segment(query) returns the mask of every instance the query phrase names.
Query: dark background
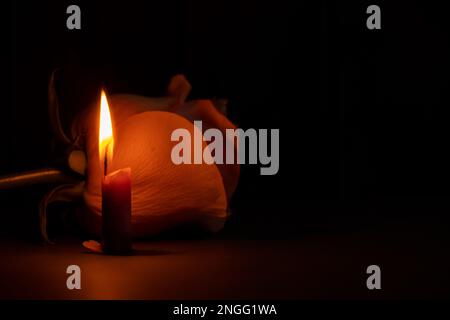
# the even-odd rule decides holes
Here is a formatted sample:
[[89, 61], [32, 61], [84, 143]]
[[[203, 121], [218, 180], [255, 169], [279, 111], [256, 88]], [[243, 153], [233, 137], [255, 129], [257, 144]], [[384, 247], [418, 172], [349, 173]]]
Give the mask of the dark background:
[[[47, 114], [47, 85], [51, 71], [56, 68], [64, 69], [64, 80], [61, 88], [65, 117], [70, 118], [77, 109], [95, 98], [99, 83], [104, 83], [111, 93], [125, 92], [153, 96], [163, 95], [170, 77], [178, 73], [184, 73], [194, 88], [190, 98], [229, 98], [229, 118], [243, 128], [279, 128], [281, 133], [280, 152], [280, 172], [275, 176], [259, 176], [259, 166], [243, 166], [240, 184], [232, 203], [235, 212], [225, 232], [267, 236], [271, 234], [302, 234], [310, 223], [314, 232], [329, 227], [334, 230], [360, 223], [375, 224], [393, 219], [405, 220], [425, 216], [447, 221], [449, 205], [449, 157], [447, 152], [450, 60], [449, 33], [444, 8], [439, 4], [422, 1], [378, 3], [382, 9], [382, 30], [371, 31], [366, 28], [366, 7], [372, 3], [297, 1], [132, 1], [122, 2], [100, 1], [76, 1], [82, 12], [82, 27], [80, 31], [66, 29], [66, 9], [71, 1], [18, 1], [9, 4], [11, 33], [3, 40], [8, 46], [2, 50], [7, 53], [4, 93], [7, 101], [1, 106], [0, 143], [2, 150], [0, 173], [9, 173], [43, 166], [52, 159], [52, 136]], [[37, 203], [48, 187], [6, 191], [0, 193], [4, 222], [0, 228], [4, 234], [37, 235]]]
[[[366, 1], [131, 1], [19, 1], [2, 4], [3, 19], [10, 28], [3, 38], [4, 65], [0, 119], [0, 175], [49, 165], [56, 157], [47, 111], [47, 86], [52, 69], [62, 68], [58, 90], [66, 122], [90, 102], [97, 100], [99, 84], [104, 84], [110, 93], [132, 93], [150, 96], [162, 96], [172, 75], [183, 72], [194, 87], [189, 98], [229, 98], [229, 118], [243, 128], [280, 128], [280, 172], [274, 176], [259, 176], [259, 166], [243, 166], [241, 180], [231, 205], [234, 213], [222, 232], [205, 240], [179, 234], [140, 243], [135, 257], [115, 257], [87, 254], [79, 243], [85, 239], [70, 223], [71, 205], [52, 205], [49, 216], [50, 237], [56, 241], [56, 246], [40, 246], [38, 227], [38, 203], [52, 185], [0, 192], [0, 298], [175, 299], [248, 299], [449, 297], [450, 279], [449, 239], [449, 158], [447, 150], [450, 88], [450, 33], [446, 9], [441, 2], [419, 1], [376, 2], [382, 9], [382, 30], [367, 30]], [[83, 270], [83, 291], [67, 291], [65, 267], [76, 262]], [[366, 290], [366, 268], [373, 263], [382, 266], [382, 290]], [[66, 6], [76, 3], [81, 7], [82, 30], [66, 30]]]

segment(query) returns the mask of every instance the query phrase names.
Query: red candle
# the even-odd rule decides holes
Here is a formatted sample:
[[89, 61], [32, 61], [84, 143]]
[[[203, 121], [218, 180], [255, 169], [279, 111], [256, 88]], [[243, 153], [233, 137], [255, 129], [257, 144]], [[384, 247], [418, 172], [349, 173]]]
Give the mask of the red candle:
[[124, 168], [116, 171], [105, 176], [102, 182], [102, 224], [103, 250], [105, 253], [122, 254], [130, 252], [131, 248], [131, 168]]
[[102, 90], [100, 109], [99, 144], [99, 154], [100, 164], [104, 173], [102, 181], [102, 251], [111, 254], [126, 254], [130, 252], [132, 247], [131, 242], [131, 168], [124, 168], [108, 174], [108, 164], [111, 164], [113, 157], [113, 150], [114, 143], [111, 117], [105, 92]]

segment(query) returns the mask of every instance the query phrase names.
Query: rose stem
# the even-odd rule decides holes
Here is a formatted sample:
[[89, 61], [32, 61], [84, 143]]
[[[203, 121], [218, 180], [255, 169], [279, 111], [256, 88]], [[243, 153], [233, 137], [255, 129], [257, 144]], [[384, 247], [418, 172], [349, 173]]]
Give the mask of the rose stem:
[[74, 178], [66, 174], [63, 170], [54, 168], [44, 168], [40, 169], [19, 173], [11, 174], [0, 176], [0, 190], [4, 190], [11, 189], [39, 184], [48, 183], [65, 183], [74, 182]]

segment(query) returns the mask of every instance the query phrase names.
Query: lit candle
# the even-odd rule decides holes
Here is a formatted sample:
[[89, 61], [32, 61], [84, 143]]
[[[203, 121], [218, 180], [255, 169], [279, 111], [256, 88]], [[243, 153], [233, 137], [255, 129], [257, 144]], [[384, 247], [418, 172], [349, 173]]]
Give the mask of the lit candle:
[[108, 167], [111, 163], [113, 158], [114, 142], [113, 127], [108, 103], [105, 92], [103, 90], [101, 94], [100, 113], [99, 138], [99, 154], [100, 164], [103, 173], [102, 186], [102, 249], [104, 253], [115, 254], [125, 254], [130, 252], [132, 247], [131, 242], [131, 168], [125, 168], [108, 174]]

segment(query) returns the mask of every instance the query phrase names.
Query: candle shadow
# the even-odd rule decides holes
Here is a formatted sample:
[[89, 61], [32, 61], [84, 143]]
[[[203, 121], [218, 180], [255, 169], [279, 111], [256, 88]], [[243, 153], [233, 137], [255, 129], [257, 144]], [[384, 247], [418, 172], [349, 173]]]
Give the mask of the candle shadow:
[[167, 250], [151, 249], [133, 249], [133, 250], [130, 254], [130, 256], [157, 256], [170, 255], [175, 253]]
[[130, 253], [124, 254], [111, 254], [100, 252], [91, 251], [89, 250], [83, 251], [83, 254], [93, 255], [114, 256], [121, 256], [125, 257], [130, 256], [160, 256], [174, 254], [174, 252], [166, 250], [152, 249], [133, 249]]

